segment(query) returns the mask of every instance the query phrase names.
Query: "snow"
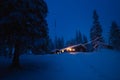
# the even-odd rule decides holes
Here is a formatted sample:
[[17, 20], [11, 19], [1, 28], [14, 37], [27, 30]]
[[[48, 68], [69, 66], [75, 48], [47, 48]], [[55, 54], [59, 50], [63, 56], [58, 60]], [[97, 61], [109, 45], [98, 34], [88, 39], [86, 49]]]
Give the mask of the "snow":
[[[80, 52], [74, 53], [68, 54], [70, 53], [56, 54], [38, 55], [22, 55], [20, 61], [21, 59], [21, 64], [23, 68], [24, 69], [19, 70], [15, 70], [8, 73], [5, 73], [5, 76], [0, 76], [0, 80], [120, 80], [120, 52], [109, 50], [100, 50], [98, 51], [89, 53], [85, 52]], [[3, 57], [0, 57], [0, 65], [5, 66], [7, 66], [11, 63], [10, 60]], [[3, 67], [0, 67], [0, 70], [2, 70]], [[1, 71], [0, 73], [0, 75], [1, 75]]]

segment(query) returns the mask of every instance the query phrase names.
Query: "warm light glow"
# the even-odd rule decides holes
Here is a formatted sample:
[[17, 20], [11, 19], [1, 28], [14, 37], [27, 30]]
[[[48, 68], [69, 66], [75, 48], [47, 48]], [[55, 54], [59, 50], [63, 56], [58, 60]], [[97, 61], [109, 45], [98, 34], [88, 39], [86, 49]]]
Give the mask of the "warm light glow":
[[65, 50], [62, 50], [62, 54], [64, 51]]
[[75, 51], [75, 49], [69, 48], [65, 49], [68, 51]]
[[68, 51], [69, 51], [73, 50], [70, 48], [65, 49]]
[[75, 49], [72, 49], [72, 51], [75, 51]]
[[72, 51], [71, 47], [70, 49], [69, 47], [69, 51]]

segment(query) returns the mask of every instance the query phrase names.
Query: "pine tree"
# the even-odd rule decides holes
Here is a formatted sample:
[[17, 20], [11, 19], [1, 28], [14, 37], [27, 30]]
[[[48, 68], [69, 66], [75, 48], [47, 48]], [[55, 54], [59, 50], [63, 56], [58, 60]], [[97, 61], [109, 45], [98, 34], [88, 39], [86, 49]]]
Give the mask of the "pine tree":
[[61, 48], [64, 48], [65, 46], [65, 41], [63, 37], [61, 37]]
[[93, 26], [90, 30], [90, 38], [92, 42], [92, 45], [93, 47], [98, 44], [102, 42], [104, 42], [104, 40], [102, 36], [102, 28], [99, 21], [99, 17], [96, 11], [97, 10], [94, 10], [93, 14], [93, 18], [94, 22], [93, 20]]
[[49, 51], [51, 51], [55, 49], [55, 47], [54, 43], [52, 39], [49, 39], [49, 43], [48, 48], [49, 46]]
[[84, 35], [83, 36], [83, 44], [87, 43], [88, 41], [87, 37]]
[[55, 39], [55, 43], [54, 43], [56, 47], [56, 49], [59, 49], [64, 48], [64, 38], [62, 37], [56, 37]]
[[113, 21], [110, 29], [109, 42], [110, 45], [113, 46], [114, 49], [119, 50], [120, 50], [120, 30], [116, 22], [114, 21]]
[[76, 40], [75, 39], [71, 39], [71, 40], [66, 41], [66, 46], [71, 46], [76, 44]]
[[19, 66], [19, 57], [24, 50], [28, 48], [28, 47], [33, 49], [33, 46], [40, 46], [41, 49], [45, 50], [48, 43], [48, 33], [47, 22], [45, 18], [46, 18], [48, 10], [47, 5], [44, 0], [12, 0], [0, 0], [0, 41], [4, 43], [5, 43], [10, 46], [14, 46], [15, 49], [14, 54], [12, 65], [12, 66], [17, 67]]
[[75, 44], [78, 44], [83, 43], [82, 39], [82, 35], [80, 31], [81, 30], [77, 31], [76, 31]]
[[70, 46], [78, 44], [82, 44], [83, 42], [82, 34], [81, 33], [79, 29], [78, 31], [76, 31], [75, 37], [73, 39], [69, 40], [66, 42], [66, 46]]
[[91, 45], [92, 44], [88, 43], [88, 40], [86, 36], [84, 34], [83, 36], [83, 43], [86, 48], [86, 51], [90, 52], [91, 50]]

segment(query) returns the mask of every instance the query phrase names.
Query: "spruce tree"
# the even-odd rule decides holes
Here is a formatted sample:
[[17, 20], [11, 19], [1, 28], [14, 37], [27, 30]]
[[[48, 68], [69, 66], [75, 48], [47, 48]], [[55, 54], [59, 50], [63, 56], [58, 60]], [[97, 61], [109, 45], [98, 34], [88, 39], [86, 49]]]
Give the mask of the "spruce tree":
[[86, 36], [84, 34], [83, 37], [83, 43], [86, 48], [86, 51], [89, 51], [87, 52], [91, 51], [91, 47], [89, 42], [88, 44], [88, 40]]
[[24, 50], [28, 48], [34, 49], [34, 46], [40, 46], [41, 50], [46, 50], [46, 47], [48, 43], [48, 33], [47, 22], [45, 18], [46, 18], [48, 10], [47, 5], [44, 0], [12, 0], [0, 0], [0, 41], [10, 46], [15, 48], [14, 55], [12, 62], [12, 66], [17, 67], [19, 66], [19, 57]]
[[71, 46], [76, 44], [76, 39], [73, 39], [66, 41], [66, 46]]
[[80, 44], [81, 43], [82, 44], [83, 43], [82, 39], [82, 35], [80, 31], [81, 30], [77, 31], [76, 30], [75, 42], [75, 44]]
[[49, 51], [51, 51], [55, 49], [55, 47], [54, 43], [52, 39], [49, 39], [49, 46], [48, 44]]
[[99, 21], [99, 17], [95, 9], [93, 12], [93, 25], [91, 29], [90, 30], [90, 38], [92, 42], [92, 45], [93, 47], [98, 44], [102, 42], [104, 42], [102, 34], [102, 28]]
[[87, 43], [88, 41], [87, 37], [84, 35], [83, 36], [83, 44]]
[[109, 42], [110, 45], [113, 46], [114, 49], [119, 50], [120, 50], [120, 30], [116, 22], [114, 21], [113, 21], [111, 26], [110, 29]]
[[56, 37], [55, 39], [55, 43], [54, 43], [56, 47], [54, 48], [59, 49], [64, 48], [64, 38], [62, 37]]

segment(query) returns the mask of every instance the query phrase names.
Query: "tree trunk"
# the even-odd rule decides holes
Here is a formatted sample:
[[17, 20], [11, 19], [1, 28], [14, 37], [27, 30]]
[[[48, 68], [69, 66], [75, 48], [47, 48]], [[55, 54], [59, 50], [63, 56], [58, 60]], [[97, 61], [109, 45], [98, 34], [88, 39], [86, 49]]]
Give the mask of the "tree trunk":
[[20, 47], [21, 49], [20, 44], [19, 42], [16, 42], [15, 47], [15, 49], [12, 62], [12, 67], [15, 68], [20, 68], [20, 59], [19, 61], [20, 53]]

